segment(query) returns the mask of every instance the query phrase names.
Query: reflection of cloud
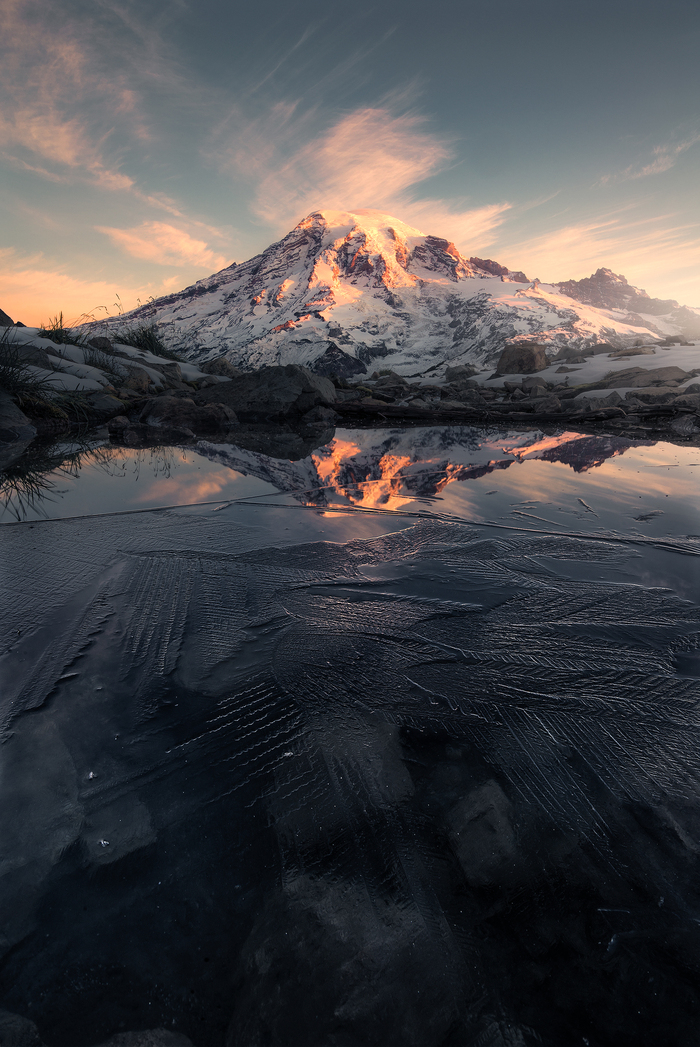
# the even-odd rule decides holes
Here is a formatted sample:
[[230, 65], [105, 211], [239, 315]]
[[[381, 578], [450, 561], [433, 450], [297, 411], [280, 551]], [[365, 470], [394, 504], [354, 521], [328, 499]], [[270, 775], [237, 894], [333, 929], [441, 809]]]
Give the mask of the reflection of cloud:
[[97, 226], [98, 231], [105, 233], [115, 243], [133, 256], [163, 265], [199, 265], [217, 269], [223, 268], [227, 261], [224, 256], [214, 254], [205, 241], [193, 239], [187, 232], [172, 225], [156, 221], [149, 221], [131, 229], [121, 229]]
[[147, 489], [135, 499], [136, 503], [153, 502], [155, 497], [160, 504], [181, 504], [214, 499], [224, 490], [228, 490], [228, 494], [235, 480], [229, 470], [223, 469], [216, 472], [210, 472], [194, 481], [191, 473], [180, 476], [159, 477], [150, 489]]

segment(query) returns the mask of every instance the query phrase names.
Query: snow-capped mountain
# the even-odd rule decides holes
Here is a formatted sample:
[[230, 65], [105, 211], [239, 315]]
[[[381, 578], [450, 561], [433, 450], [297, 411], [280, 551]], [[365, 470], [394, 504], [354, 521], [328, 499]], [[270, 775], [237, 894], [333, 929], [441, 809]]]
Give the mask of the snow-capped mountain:
[[[693, 322], [700, 329], [700, 311], [679, 310], [676, 303], [662, 303], [666, 312], [651, 307], [656, 302], [615, 276], [630, 292], [630, 313], [618, 298], [593, 297], [586, 281], [557, 285], [535, 282], [490, 260], [463, 257], [450, 241], [422, 233], [391, 216], [375, 211], [325, 211], [313, 212], [281, 240], [247, 262], [233, 265], [179, 293], [163, 297], [120, 318], [120, 322], [157, 323], [167, 345], [201, 361], [225, 355], [233, 364], [249, 369], [274, 364], [299, 363], [323, 374], [353, 375], [388, 366], [404, 374], [439, 373], [442, 366], [464, 362], [484, 367], [497, 359], [507, 340], [537, 341], [555, 351], [564, 346], [584, 347], [604, 340], [620, 346], [656, 335], [679, 335]], [[639, 309], [640, 298], [648, 308], [645, 314]]]

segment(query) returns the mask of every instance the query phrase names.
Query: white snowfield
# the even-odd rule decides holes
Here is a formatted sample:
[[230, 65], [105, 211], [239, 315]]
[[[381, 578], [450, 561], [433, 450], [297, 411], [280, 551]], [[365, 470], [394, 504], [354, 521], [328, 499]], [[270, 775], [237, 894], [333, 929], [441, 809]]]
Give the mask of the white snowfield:
[[551, 356], [564, 346], [586, 347], [605, 340], [617, 347], [686, 335], [693, 326], [700, 338], [700, 311], [649, 298], [606, 269], [594, 275], [611, 288], [610, 308], [585, 303], [562, 291], [562, 286], [534, 282], [489, 260], [465, 259], [448, 240], [426, 235], [389, 215], [374, 211], [324, 211], [309, 215], [278, 243], [246, 262], [229, 267], [176, 294], [163, 297], [126, 315], [127, 322], [156, 323], [166, 344], [198, 360], [226, 356], [233, 364], [251, 370], [266, 365], [298, 363], [323, 373], [358, 374], [389, 367], [404, 375], [441, 373], [446, 365], [465, 363], [486, 367], [495, 363], [507, 339], [524, 339], [544, 344]]
[[[113, 340], [115, 355], [86, 346], [54, 343], [51, 339], [39, 335], [39, 328], [9, 328], [8, 344], [39, 349], [47, 354], [48, 368], [32, 363], [25, 363], [27, 371], [41, 380], [43, 384], [57, 391], [92, 393], [111, 391], [132, 374], [134, 366], [146, 373], [153, 391], [164, 389], [163, 368], [173, 368], [173, 361]], [[179, 374], [186, 382], [200, 382], [206, 379], [207, 385], [231, 379], [207, 374], [191, 363], [178, 363]]]

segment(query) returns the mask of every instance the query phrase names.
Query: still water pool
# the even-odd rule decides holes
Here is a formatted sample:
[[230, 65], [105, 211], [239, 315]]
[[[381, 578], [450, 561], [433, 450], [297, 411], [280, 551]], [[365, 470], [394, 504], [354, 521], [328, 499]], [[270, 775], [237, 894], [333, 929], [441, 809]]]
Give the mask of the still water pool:
[[492, 1047], [575, 1044], [695, 1047], [700, 1016], [700, 612], [698, 448], [575, 433], [559, 435], [455, 428], [336, 431], [334, 438], [295, 462], [227, 443], [154, 450], [96, 447], [8, 487], [0, 540], [4, 567], [0, 773], [0, 1008], [33, 1022], [48, 1047], [89, 1047], [130, 1030], [169, 1029], [199, 1047], [364, 1045]]

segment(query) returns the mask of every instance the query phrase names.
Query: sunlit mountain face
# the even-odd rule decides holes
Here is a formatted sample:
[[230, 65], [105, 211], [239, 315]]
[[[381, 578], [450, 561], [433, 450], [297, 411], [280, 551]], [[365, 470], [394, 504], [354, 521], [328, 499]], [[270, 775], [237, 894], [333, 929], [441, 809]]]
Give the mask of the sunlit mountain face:
[[551, 354], [565, 346], [584, 347], [605, 340], [618, 347], [644, 340], [700, 331], [700, 311], [681, 308], [676, 302], [654, 300], [605, 269], [588, 280], [556, 285], [532, 281], [493, 260], [462, 256], [453, 243], [421, 232], [392, 216], [375, 211], [324, 211], [312, 212], [282, 239], [245, 263], [233, 265], [176, 294], [163, 297], [120, 318], [119, 323], [157, 323], [166, 343], [197, 360], [226, 356], [232, 363], [247, 369], [276, 364], [300, 363], [322, 374], [357, 375], [387, 366], [403, 374], [436, 373], [447, 364], [465, 362], [485, 367], [496, 360], [506, 339], [529, 340], [545, 345]]
[[[472, 427], [433, 427], [422, 429], [365, 430], [337, 430], [334, 438], [302, 460], [291, 462], [233, 446], [202, 442], [197, 449], [208, 457], [237, 471], [266, 480], [304, 504], [322, 506], [346, 504], [364, 508], [401, 509], [417, 499], [435, 498], [450, 484], [479, 478], [535, 459], [563, 463], [578, 473], [592, 469], [627, 450], [633, 442], [617, 436], [594, 436], [572, 432], [548, 437], [538, 431], [522, 433], [487, 433]], [[634, 446], [648, 446], [636, 440]]]

